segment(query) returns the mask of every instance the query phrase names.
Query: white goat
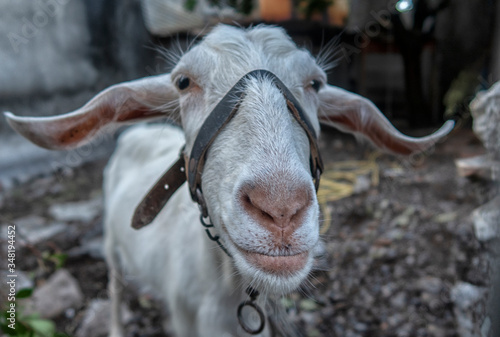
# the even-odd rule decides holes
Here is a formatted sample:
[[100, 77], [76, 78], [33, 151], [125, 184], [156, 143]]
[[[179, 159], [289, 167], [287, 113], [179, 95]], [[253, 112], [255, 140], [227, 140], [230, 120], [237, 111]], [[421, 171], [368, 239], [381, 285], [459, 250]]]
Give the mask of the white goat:
[[[257, 69], [272, 71], [292, 92], [317, 135], [321, 118], [340, 129], [363, 136], [379, 147], [394, 153], [408, 154], [426, 149], [453, 129], [453, 122], [448, 122], [433, 135], [417, 139], [402, 135], [383, 116], [371, 102], [359, 96], [326, 84], [326, 74], [309, 53], [298, 48], [281, 28], [263, 26], [247, 29], [219, 25], [198, 44], [182, 56], [172, 73], [119, 84], [105, 90], [79, 110], [61, 116], [40, 118], [20, 117], [5, 113], [12, 127], [38, 145], [53, 149], [66, 149], [84, 144], [92, 140], [103, 127], [165, 116], [180, 119], [183, 130], [163, 124], [138, 126], [123, 133], [105, 173], [105, 249], [110, 270], [112, 309], [112, 336], [124, 335], [119, 321], [120, 293], [119, 281], [123, 275], [131, 275], [141, 284], [152, 288], [167, 303], [175, 335], [189, 337], [247, 336], [236, 316], [237, 306], [249, 296], [243, 291], [249, 286], [261, 293], [254, 307], [263, 307], [263, 301], [294, 290], [308, 277], [320, 246], [318, 223], [319, 212], [311, 170], [312, 142], [306, 129], [292, 113], [293, 108], [272, 74], [265, 73], [245, 78], [238, 86], [244, 93], [241, 98], [229, 97], [237, 112], [209, 145], [200, 179], [209, 217], [214, 226], [212, 235], [217, 234], [228, 255], [214, 241], [208, 240], [199, 220], [200, 211], [192, 199], [187, 185], [178, 190], [149, 226], [137, 231], [131, 227], [134, 210], [162, 174], [177, 158], [183, 144], [188, 159], [199, 131], [207, 117], [232, 86], [248, 73]], [[260, 321], [243, 309], [243, 325], [253, 327]], [[269, 323], [258, 336], [270, 336], [272, 332]]]

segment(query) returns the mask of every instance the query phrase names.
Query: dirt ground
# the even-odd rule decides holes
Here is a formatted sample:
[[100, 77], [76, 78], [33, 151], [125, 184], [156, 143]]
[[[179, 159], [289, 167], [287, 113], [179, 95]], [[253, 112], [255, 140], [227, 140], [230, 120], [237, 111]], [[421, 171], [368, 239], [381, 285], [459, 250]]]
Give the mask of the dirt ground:
[[[281, 300], [290, 319], [305, 336], [358, 337], [404, 337], [408, 336], [465, 337], [466, 325], [470, 323], [470, 336], [481, 336], [481, 330], [485, 331], [488, 290], [491, 284], [489, 258], [491, 246], [476, 239], [471, 214], [474, 209], [492, 198], [494, 190], [488, 181], [477, 177], [467, 178], [457, 176], [454, 159], [478, 154], [485, 151], [469, 130], [458, 131], [429, 153], [412, 159], [381, 155], [375, 158], [371, 146], [356, 143], [353, 138], [325, 129], [320, 145], [326, 165], [349, 161], [358, 161], [362, 164], [371, 163], [365, 171], [355, 171], [356, 178], [353, 190], [349, 190], [349, 174], [344, 181], [348, 196], [336, 201], [331, 198], [323, 208], [322, 229], [327, 252], [319, 267], [302, 289]], [[64, 267], [77, 279], [85, 298], [83, 305], [70, 315], [64, 314], [55, 318], [58, 330], [72, 336], [77, 333], [89, 303], [97, 298], [106, 298], [107, 271], [104, 259], [86, 254], [69, 254], [74, 248], [102, 235], [102, 213], [90, 221], [73, 221], [70, 228], [46, 241], [18, 248], [18, 268], [30, 274], [38, 287], [55, 271], [55, 265], [43, 258], [45, 252], [68, 254]], [[0, 191], [0, 223], [13, 222], [28, 215], [36, 215], [53, 222], [49, 209], [52, 205], [101, 197], [102, 172], [106, 161], [97, 161], [64, 173], [36, 177], [8, 191]], [[159, 304], [146, 296], [135, 297], [131, 292], [127, 301], [132, 314], [127, 325], [127, 336], [163, 336]], [[480, 298], [473, 303], [463, 303], [453, 290], [465, 283], [482, 291]], [[332, 170], [347, 170], [334, 165]]]

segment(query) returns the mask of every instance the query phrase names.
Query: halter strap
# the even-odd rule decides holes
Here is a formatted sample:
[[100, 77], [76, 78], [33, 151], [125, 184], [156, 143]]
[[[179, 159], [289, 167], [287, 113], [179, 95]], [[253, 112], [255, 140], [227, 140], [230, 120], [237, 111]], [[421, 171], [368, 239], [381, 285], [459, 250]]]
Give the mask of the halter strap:
[[243, 76], [226, 94], [215, 107], [202, 125], [193, 145], [187, 167], [187, 172], [185, 172], [185, 155], [181, 152], [178, 160], [157, 182], [137, 207], [132, 220], [132, 228], [139, 229], [152, 222], [158, 213], [166, 204], [175, 191], [187, 180], [192, 200], [198, 203], [203, 217], [208, 217], [208, 212], [201, 186], [203, 169], [208, 149], [222, 130], [239, 111], [240, 104], [245, 94], [246, 82], [251, 78], [260, 78], [265, 77], [272, 80], [273, 84], [280, 90], [286, 101], [288, 110], [307, 134], [310, 145], [310, 169], [317, 190], [319, 186], [320, 176], [323, 170], [323, 165], [317, 143], [317, 135], [309, 119], [296, 99], [283, 82], [274, 74], [266, 70], [254, 70]]

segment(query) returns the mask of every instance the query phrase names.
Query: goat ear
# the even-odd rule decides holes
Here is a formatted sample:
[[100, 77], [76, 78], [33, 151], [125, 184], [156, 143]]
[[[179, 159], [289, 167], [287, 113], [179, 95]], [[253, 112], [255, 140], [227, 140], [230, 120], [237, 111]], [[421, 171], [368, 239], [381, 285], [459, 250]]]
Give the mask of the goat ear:
[[424, 151], [433, 145], [440, 139], [449, 133], [454, 128], [454, 121], [447, 121], [439, 130], [428, 136], [417, 138], [407, 136], [398, 131], [372, 102], [361, 96], [347, 91], [340, 88], [328, 85], [320, 91], [320, 101], [319, 118], [320, 122], [333, 126], [342, 131], [362, 136], [369, 140], [376, 146], [382, 150], [396, 154], [400, 154], [407, 155]]
[[165, 74], [122, 83], [112, 86], [97, 95], [80, 109], [59, 116], [47, 117], [22, 117], [13, 115], [9, 112], [4, 113], [8, 122], [13, 129], [37, 145], [49, 149], [61, 150], [77, 147], [89, 142], [100, 132], [105, 128], [155, 118], [168, 116], [175, 108], [178, 96], [170, 78], [170, 74]]

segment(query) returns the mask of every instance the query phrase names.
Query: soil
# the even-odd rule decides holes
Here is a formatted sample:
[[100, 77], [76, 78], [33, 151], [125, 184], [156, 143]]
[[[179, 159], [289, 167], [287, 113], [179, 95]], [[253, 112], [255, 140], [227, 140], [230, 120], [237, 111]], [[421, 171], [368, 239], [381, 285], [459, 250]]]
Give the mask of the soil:
[[[473, 210], [493, 197], [493, 189], [489, 181], [476, 177], [463, 178], [457, 175], [453, 160], [485, 152], [469, 130], [460, 130], [428, 154], [412, 159], [381, 155], [376, 158], [379, 181], [368, 185], [340, 200], [329, 202], [321, 222], [328, 229], [323, 235], [326, 251], [324, 258], [305, 286], [282, 300], [290, 320], [305, 336], [360, 337], [425, 336], [448, 337], [463, 336], [459, 321], [469, 318], [476, 329], [480, 329], [486, 316], [488, 290], [476, 305], [469, 306], [461, 318], [451, 294], [454, 285], [463, 282], [485, 289], [491, 288], [490, 265], [491, 244], [476, 240], [471, 214]], [[36, 177], [7, 191], [0, 191], [0, 224], [33, 214], [52, 220], [48, 210], [52, 204], [86, 200], [102, 195], [102, 172], [106, 162], [99, 160], [65, 172]], [[74, 222], [74, 229], [59, 234], [47, 241], [18, 248], [18, 268], [31, 274], [37, 285], [41, 284], [55, 271], [55, 264], [43, 258], [45, 252], [67, 253], [90, 238], [102, 236], [102, 215], [89, 222]], [[58, 330], [71, 336], [76, 334], [87, 306], [95, 298], [106, 298], [107, 270], [103, 259], [84, 254], [68, 257], [63, 266], [78, 280], [86, 301], [75, 313], [55, 318]], [[162, 330], [161, 305], [146, 295], [137, 296], [131, 291], [127, 301], [133, 316], [127, 325], [127, 336], [168, 336]], [[374, 150], [365, 144], [358, 144], [351, 137], [325, 129], [320, 145], [326, 164], [370, 158]]]

